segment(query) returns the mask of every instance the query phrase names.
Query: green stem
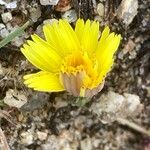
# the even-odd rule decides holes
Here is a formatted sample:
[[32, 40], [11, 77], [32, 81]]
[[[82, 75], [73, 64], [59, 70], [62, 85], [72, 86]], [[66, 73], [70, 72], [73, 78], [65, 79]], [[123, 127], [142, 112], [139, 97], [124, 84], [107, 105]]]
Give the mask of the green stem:
[[11, 41], [16, 37], [19, 36], [24, 33], [24, 31], [28, 26], [32, 24], [32, 22], [31, 21], [27, 21], [23, 26], [19, 27], [18, 26], [18, 30], [17, 28], [14, 32], [11, 33], [5, 38], [1, 41], [0, 42], [0, 48], [1, 48], [7, 44]]
[[89, 102], [89, 99], [85, 97], [77, 97], [75, 100], [75, 105], [79, 107], [81, 107], [85, 106], [86, 103]]

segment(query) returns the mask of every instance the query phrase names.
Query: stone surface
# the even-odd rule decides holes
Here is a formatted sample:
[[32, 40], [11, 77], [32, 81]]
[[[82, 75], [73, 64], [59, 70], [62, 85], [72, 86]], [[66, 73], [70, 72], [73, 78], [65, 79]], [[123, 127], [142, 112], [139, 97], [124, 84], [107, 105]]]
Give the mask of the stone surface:
[[39, 6], [35, 4], [34, 6], [33, 4], [33, 6], [29, 8], [30, 18], [31, 18], [33, 22], [37, 22], [38, 19], [41, 15], [41, 10]]
[[97, 6], [97, 12], [99, 16], [103, 17], [104, 15], [104, 5], [101, 3], [100, 2]]
[[27, 101], [27, 97], [23, 94], [21, 94], [23, 93], [15, 90], [9, 89], [6, 93], [6, 95], [4, 99], [4, 103], [12, 107], [14, 107], [21, 108]]
[[40, 0], [41, 5], [57, 5], [57, 4], [59, 0]]
[[6, 23], [10, 21], [11, 19], [12, 21], [12, 14], [10, 12], [6, 12], [6, 13], [1, 14], [2, 20], [5, 24]]
[[21, 142], [26, 145], [29, 145], [33, 143], [33, 134], [30, 132], [22, 132], [20, 136], [21, 136]]
[[5, 38], [9, 33], [9, 32], [6, 28], [4, 24], [0, 23], [0, 37]]
[[69, 23], [75, 22], [77, 20], [77, 16], [76, 11], [72, 9], [73, 10], [70, 10], [66, 11], [63, 15], [62, 13], [62, 18], [68, 20]]
[[123, 21], [123, 23], [127, 26], [132, 22], [134, 18], [137, 14], [138, 10], [137, 12], [138, 6], [138, 0], [122, 0], [122, 1], [118, 9], [117, 14], [118, 18]]
[[138, 96], [133, 94], [124, 93], [124, 95], [121, 95], [117, 93], [110, 91], [106, 94], [104, 94], [102, 95], [97, 103], [93, 103], [91, 110], [99, 116], [101, 121], [103, 121], [105, 123], [109, 123], [114, 121], [118, 118], [122, 118], [131, 117], [135, 116], [140, 113], [143, 108], [143, 106], [140, 102], [140, 100]]
[[44, 93], [40, 92], [34, 92], [34, 94], [30, 94], [28, 97], [28, 102], [20, 108], [22, 109], [20, 110], [25, 111], [32, 111], [39, 108], [43, 107], [47, 102], [49, 99], [49, 94]]
[[37, 131], [37, 135], [38, 139], [42, 141], [45, 140], [46, 140], [48, 134], [46, 133], [48, 132], [45, 132]]
[[6, 1], [0, 0], [0, 5], [4, 5], [5, 7], [9, 9], [13, 9], [17, 7], [17, 1], [13, 1], [8, 3], [4, 2]]

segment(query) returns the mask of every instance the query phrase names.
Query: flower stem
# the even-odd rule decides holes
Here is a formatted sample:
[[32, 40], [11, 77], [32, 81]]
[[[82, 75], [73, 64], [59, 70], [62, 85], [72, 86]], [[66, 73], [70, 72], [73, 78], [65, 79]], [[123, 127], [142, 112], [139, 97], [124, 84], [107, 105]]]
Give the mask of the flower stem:
[[77, 97], [75, 100], [74, 104], [79, 107], [81, 107], [85, 106], [86, 103], [89, 102], [90, 99], [89, 99], [85, 97]]

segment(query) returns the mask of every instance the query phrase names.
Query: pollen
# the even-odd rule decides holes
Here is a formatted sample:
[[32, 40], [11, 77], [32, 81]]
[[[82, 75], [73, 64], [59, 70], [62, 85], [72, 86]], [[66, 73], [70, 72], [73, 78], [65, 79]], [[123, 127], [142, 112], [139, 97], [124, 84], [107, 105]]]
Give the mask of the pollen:
[[86, 76], [90, 81], [91, 79], [91, 81], [88, 85], [84, 84], [87, 82], [85, 80], [83, 83], [83, 87], [89, 88], [93, 88], [93, 86], [92, 82], [97, 79], [98, 75], [98, 69], [97, 71], [98, 67], [96, 62], [97, 61], [93, 59], [95, 58], [91, 58], [91, 60], [86, 52], [82, 53], [80, 52], [78, 53], [74, 53], [70, 55], [69, 55], [64, 59], [61, 70], [62, 73], [65, 73], [69, 75], [69, 74], [76, 75], [77, 73], [84, 72]]

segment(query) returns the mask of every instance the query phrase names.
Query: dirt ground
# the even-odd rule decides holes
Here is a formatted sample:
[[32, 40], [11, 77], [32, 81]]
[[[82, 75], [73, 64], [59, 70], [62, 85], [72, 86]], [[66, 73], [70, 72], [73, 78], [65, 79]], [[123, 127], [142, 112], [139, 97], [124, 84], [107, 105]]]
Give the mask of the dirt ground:
[[[150, 130], [150, 42], [149, 38], [150, 32], [150, 9], [148, 0], [139, 0], [137, 8], [134, 3], [127, 13], [134, 7], [133, 16], [128, 14], [129, 18], [126, 20], [121, 15], [125, 8], [118, 9], [122, 0], [60, 0], [56, 6], [52, 5], [43, 5], [44, 0], [19, 0], [9, 6], [5, 4], [0, 0], [0, 40], [6, 37], [11, 32], [31, 19], [33, 23], [25, 29], [25, 32], [0, 49], [0, 118], [0, 122], [1, 128], [5, 136], [7, 144], [0, 143], [0, 149], [8, 150], [2, 146], [8, 144], [11, 150], [150, 150], [150, 137], [147, 136], [129, 127], [122, 125], [116, 121], [109, 123], [105, 123], [96, 115], [90, 111], [91, 105], [99, 99], [103, 93], [107, 94], [110, 90], [123, 96], [123, 93], [129, 93], [139, 96], [140, 101], [144, 108], [138, 115], [127, 119], [139, 125], [146, 130]], [[71, 104], [73, 97], [66, 92], [58, 93], [45, 93], [34, 91], [26, 87], [23, 83], [23, 75], [30, 73], [37, 72], [34, 66], [29, 63], [20, 51], [20, 48], [25, 41], [30, 38], [31, 34], [36, 33], [42, 37], [42, 26], [44, 22], [62, 18], [68, 18], [73, 28], [78, 17], [85, 19], [94, 19], [100, 21], [101, 29], [108, 24], [111, 30], [122, 35], [122, 41], [116, 56], [115, 63], [112, 70], [106, 79], [105, 85], [103, 89], [100, 93], [93, 97], [91, 101], [84, 107], [78, 107]], [[3, 0], [8, 4], [14, 1], [8, 0]], [[6, 98], [9, 102], [6, 104]], [[51, 0], [55, 2], [58, 0]]]

